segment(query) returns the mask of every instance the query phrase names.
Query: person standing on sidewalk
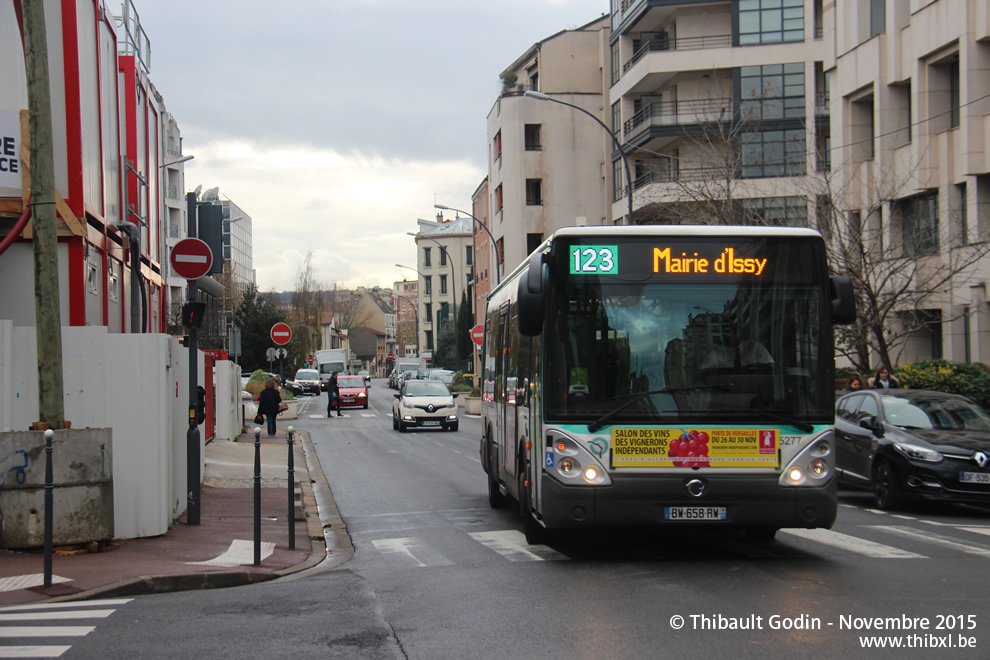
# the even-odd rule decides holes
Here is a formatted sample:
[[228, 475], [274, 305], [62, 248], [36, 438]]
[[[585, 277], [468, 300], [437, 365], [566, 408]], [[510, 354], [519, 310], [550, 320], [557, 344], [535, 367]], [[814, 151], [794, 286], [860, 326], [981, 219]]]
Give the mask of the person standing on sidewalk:
[[268, 379], [265, 383], [265, 389], [259, 394], [258, 405], [258, 413], [265, 415], [267, 423], [268, 435], [270, 438], [276, 434], [276, 419], [279, 412], [279, 407], [282, 401], [278, 390], [273, 379]]
[[328, 419], [332, 417], [332, 409], [335, 405], [337, 412], [337, 416], [342, 417], [340, 405], [340, 399], [338, 381], [337, 377], [339, 372], [335, 369], [328, 381], [327, 388], [328, 398], [327, 415]]

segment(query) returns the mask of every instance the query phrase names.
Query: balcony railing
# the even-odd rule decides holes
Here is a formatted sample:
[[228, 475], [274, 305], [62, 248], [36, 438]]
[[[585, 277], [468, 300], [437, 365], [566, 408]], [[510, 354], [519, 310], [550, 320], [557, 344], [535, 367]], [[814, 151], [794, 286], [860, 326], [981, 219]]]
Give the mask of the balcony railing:
[[664, 38], [652, 39], [644, 43], [628, 62], [623, 67], [624, 74], [641, 59], [649, 53], [659, 51], [710, 49], [727, 47], [731, 46], [731, 35], [715, 35], [711, 36], [672, 38]]
[[830, 115], [830, 98], [828, 93], [822, 92], [815, 93], [815, 115], [821, 116]]
[[727, 178], [725, 168], [714, 167], [710, 168], [675, 168], [671, 169], [651, 171], [637, 178], [634, 183], [634, 189], [638, 189], [650, 184], [723, 179]]
[[732, 117], [731, 98], [717, 98], [715, 99], [689, 100], [669, 102], [652, 103], [641, 109], [629, 120], [624, 123], [623, 129], [626, 140], [635, 133], [649, 126], [674, 126], [718, 121]]

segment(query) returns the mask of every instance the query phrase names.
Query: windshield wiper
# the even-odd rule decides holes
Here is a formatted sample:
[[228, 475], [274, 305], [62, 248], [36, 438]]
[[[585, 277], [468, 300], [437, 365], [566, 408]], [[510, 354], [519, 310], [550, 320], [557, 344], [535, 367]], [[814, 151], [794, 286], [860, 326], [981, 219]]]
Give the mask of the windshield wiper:
[[712, 385], [698, 385], [694, 386], [684, 386], [674, 387], [668, 386], [660, 389], [643, 392], [635, 394], [629, 401], [605, 414], [605, 415], [588, 425], [588, 432], [593, 433], [602, 428], [605, 424], [619, 413], [643, 398], [647, 396], [662, 394], [667, 394], [685, 391], [701, 389], [711, 389]]

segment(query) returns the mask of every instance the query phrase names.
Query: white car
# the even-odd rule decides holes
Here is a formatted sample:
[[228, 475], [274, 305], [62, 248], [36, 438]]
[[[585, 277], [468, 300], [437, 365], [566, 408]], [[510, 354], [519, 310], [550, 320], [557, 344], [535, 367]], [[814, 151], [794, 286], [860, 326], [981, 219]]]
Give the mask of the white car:
[[453, 399], [456, 395], [451, 393], [443, 382], [435, 380], [412, 379], [406, 381], [402, 386], [400, 392], [394, 395], [393, 409], [392, 413], [393, 429], [403, 432], [410, 428], [441, 428], [445, 430], [458, 431], [458, 407]]

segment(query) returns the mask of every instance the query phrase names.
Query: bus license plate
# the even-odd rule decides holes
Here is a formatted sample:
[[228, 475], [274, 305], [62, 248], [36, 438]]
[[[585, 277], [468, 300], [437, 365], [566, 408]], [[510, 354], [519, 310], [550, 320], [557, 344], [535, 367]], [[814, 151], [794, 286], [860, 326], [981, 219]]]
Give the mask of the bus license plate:
[[690, 520], [713, 521], [723, 521], [727, 520], [727, 511], [726, 507], [665, 507], [665, 520]]
[[990, 484], [990, 473], [960, 472], [960, 482], [967, 483]]
[[422, 422], [422, 426], [438, 426], [440, 425], [440, 421], [436, 420], [427, 420]]

